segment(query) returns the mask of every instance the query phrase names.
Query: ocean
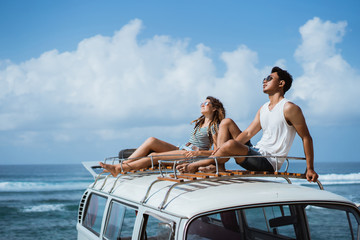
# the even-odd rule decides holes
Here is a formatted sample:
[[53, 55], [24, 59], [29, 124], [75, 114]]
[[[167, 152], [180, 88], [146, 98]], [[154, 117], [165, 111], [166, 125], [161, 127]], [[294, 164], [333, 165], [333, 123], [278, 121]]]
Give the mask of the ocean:
[[[22, 240], [29, 239], [77, 239], [77, 234], [76, 227], [78, 206], [81, 197], [86, 188], [94, 179], [81, 164], [75, 164], [73, 165], [0, 165], [0, 239]], [[325, 189], [343, 196], [360, 205], [360, 162], [334, 163], [316, 162], [316, 169], [320, 176], [320, 179]], [[305, 169], [305, 163], [294, 162], [290, 164], [289, 172], [299, 172], [303, 173]], [[317, 184], [310, 184], [305, 181], [295, 181], [295, 184], [300, 184], [308, 186], [317, 187]], [[229, 164], [230, 168], [235, 165]], [[319, 222], [323, 221], [319, 218]]]

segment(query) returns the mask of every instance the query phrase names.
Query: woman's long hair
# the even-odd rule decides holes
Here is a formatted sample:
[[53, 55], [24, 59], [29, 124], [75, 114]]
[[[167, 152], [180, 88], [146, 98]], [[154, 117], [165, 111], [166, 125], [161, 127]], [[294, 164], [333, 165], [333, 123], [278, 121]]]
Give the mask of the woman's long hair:
[[[221, 121], [225, 118], [226, 114], [225, 108], [223, 106], [222, 102], [218, 99], [214, 97], [210, 96], [209, 95], [206, 99], [210, 100], [210, 102], [215, 109], [214, 113], [213, 118], [210, 123], [208, 129], [208, 134], [210, 141], [211, 144], [213, 144], [212, 134], [212, 130], [213, 128], [215, 132], [215, 136], [218, 132], [218, 127]], [[199, 118], [192, 121], [191, 124], [195, 122], [195, 124], [194, 129], [198, 129], [204, 124], [205, 120], [205, 116], [203, 115], [199, 117]], [[195, 135], [196, 131], [194, 131]]]

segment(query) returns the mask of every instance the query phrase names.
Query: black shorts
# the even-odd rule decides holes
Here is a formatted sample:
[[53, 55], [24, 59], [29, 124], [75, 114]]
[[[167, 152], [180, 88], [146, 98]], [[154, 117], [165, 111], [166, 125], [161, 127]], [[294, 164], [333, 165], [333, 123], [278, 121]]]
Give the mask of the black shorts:
[[[244, 161], [241, 163], [239, 165], [247, 170], [252, 171], [265, 171], [274, 172], [274, 169], [270, 162], [269, 162], [267, 158], [263, 157], [246, 157]], [[253, 156], [261, 156], [261, 155], [256, 148], [249, 147], [248, 154], [246, 155]]]

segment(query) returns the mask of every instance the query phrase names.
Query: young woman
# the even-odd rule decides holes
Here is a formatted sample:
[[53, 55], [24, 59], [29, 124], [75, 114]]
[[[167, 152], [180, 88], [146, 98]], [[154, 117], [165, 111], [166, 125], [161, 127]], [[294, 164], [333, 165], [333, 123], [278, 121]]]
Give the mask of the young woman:
[[[222, 103], [216, 98], [209, 96], [207, 96], [206, 101], [201, 104], [201, 116], [197, 119], [192, 121], [195, 125], [188, 142], [181, 146], [177, 147], [171, 144], [153, 137], [148, 138], [129, 158], [129, 160], [124, 161], [122, 165], [120, 164], [113, 165], [100, 162], [101, 167], [112, 174], [113, 176], [117, 176], [122, 171], [126, 172], [133, 170], [137, 170], [151, 166], [151, 160], [150, 156], [152, 156], [152, 160], [156, 165], [159, 160], [170, 160], [200, 156], [210, 156], [212, 152], [211, 148], [212, 144], [216, 150], [217, 146], [217, 136], [220, 122], [225, 118], [225, 110]], [[165, 156], [167, 155], [173, 155], [171, 156]]]

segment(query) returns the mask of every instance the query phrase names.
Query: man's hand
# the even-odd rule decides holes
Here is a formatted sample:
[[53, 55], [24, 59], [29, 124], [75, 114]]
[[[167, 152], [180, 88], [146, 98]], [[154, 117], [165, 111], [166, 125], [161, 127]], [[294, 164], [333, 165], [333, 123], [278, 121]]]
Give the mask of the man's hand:
[[310, 170], [308, 169], [306, 173], [306, 177], [309, 182], [316, 182], [318, 178], [318, 175], [314, 170], [310, 169]]

